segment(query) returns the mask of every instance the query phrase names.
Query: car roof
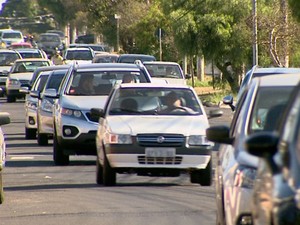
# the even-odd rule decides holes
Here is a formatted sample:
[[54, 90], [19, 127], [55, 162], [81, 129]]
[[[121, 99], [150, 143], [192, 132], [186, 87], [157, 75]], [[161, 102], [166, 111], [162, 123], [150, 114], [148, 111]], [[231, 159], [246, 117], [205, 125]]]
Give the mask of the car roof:
[[72, 51], [85, 50], [89, 50], [90, 52], [91, 48], [87, 46], [85, 47], [79, 47], [67, 48], [66, 51]]
[[253, 78], [252, 82], [259, 82], [259, 86], [262, 87], [262, 86], [266, 87], [279, 86], [294, 86], [299, 82], [300, 78], [300, 73], [295, 73], [297, 74], [275, 74], [272, 76], [265, 76], [261, 77]]
[[145, 65], [149, 64], [154, 65], [179, 65], [179, 64], [175, 62], [165, 61], [144, 61], [143, 64]]
[[293, 68], [277, 67], [270, 67], [268, 68], [255, 68], [254, 72], [252, 72], [256, 74], [263, 73], [268, 73], [273, 74], [271, 73], [275, 73], [279, 74], [278, 73], [282, 74], [287, 73], [295, 73], [300, 72], [300, 68]]
[[182, 84], [166, 84], [162, 86], [161, 83], [125, 83], [120, 85], [121, 88], [125, 87], [136, 88], [162, 88], [179, 89], [189, 89], [193, 90], [193, 88], [191, 86]]
[[66, 64], [64, 65], [55, 65], [47, 66], [39, 67], [35, 70], [40, 71], [47, 71], [52, 70], [63, 69], [67, 69], [71, 67], [71, 65]]
[[21, 52], [41, 52], [41, 50], [36, 48], [18, 48], [20, 49], [16, 49], [16, 51]]
[[58, 36], [58, 37], [60, 36], [56, 33], [42, 33], [38, 36], [52, 36], [50, 35], [54, 36]]
[[0, 53], [17, 53], [18, 55], [18, 52], [14, 49], [0, 49]]
[[135, 64], [119, 63], [93, 63], [87, 64], [87, 63], [85, 64], [80, 64], [76, 65], [76, 68], [79, 69], [98, 69], [96, 68], [103, 69], [110, 69], [114, 68], [117, 69], [139, 69], [139, 66]]
[[23, 62], [30, 61], [28, 62], [33, 61], [47, 61], [52, 62], [48, 59], [40, 58], [28, 58], [24, 59], [18, 59], [14, 61], [17, 62], [21, 62], [19, 61]]

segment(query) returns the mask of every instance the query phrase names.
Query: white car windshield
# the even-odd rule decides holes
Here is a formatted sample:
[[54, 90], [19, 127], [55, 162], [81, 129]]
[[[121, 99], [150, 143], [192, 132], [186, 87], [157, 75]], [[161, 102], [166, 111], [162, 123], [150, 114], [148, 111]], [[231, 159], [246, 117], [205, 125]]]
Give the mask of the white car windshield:
[[199, 115], [203, 114], [198, 99], [191, 90], [187, 89], [153, 88], [122, 88], [117, 91], [112, 100], [108, 110], [110, 115], [128, 115], [132, 114], [145, 115]]

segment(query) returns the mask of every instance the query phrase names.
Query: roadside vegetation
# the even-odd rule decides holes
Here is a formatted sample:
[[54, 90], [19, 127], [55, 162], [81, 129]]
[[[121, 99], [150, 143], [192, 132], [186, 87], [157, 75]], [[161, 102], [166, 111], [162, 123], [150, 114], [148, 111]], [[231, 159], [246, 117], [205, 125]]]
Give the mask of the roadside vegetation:
[[[174, 61], [182, 64], [183, 58], [187, 59], [189, 73], [195, 77], [199, 77], [195, 68], [198, 63], [197, 58], [205, 59], [205, 62], [212, 62], [214, 66], [220, 70], [223, 75], [222, 81], [228, 85], [233, 93], [237, 92], [241, 78], [253, 64], [252, 56], [253, 42], [253, 33], [254, 18], [257, 18], [258, 66], [298, 67], [300, 60], [300, 27], [299, 0], [262, 0], [257, 3], [257, 17], [253, 15], [252, 1], [238, 0], [201, 0], [197, 1], [191, 0], [123, 0], [119, 1], [109, 0], [7, 0], [1, 12], [2, 17], [35, 17], [41, 14], [51, 14], [54, 18], [50, 25], [63, 30], [67, 27], [72, 34], [70, 38], [79, 33], [90, 33], [97, 34], [105, 44], [116, 47], [120, 45], [120, 53], [141, 53], [154, 55], [157, 59], [167, 61]], [[219, 86], [224, 89], [224, 83]]]

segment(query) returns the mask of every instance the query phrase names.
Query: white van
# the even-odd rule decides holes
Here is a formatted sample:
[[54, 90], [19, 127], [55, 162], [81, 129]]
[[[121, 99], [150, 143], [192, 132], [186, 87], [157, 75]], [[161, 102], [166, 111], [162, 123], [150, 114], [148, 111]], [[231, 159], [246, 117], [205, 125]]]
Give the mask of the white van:
[[17, 30], [7, 29], [3, 29], [5, 30], [0, 30], [0, 43], [4, 43], [6, 47], [8, 47], [13, 43], [17, 43], [24, 42], [24, 38], [22, 32]]

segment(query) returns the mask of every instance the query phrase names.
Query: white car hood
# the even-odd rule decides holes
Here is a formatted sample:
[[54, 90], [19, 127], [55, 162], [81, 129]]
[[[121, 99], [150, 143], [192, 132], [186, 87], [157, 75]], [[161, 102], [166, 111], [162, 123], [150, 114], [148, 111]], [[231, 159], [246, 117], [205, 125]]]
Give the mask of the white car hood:
[[92, 63], [92, 60], [65, 60], [65, 64], [70, 64], [70, 65], [75, 63], [80, 64], [87, 64]]
[[165, 81], [165, 83], [170, 84], [186, 84], [186, 80], [184, 79], [167, 78], [156, 78], [152, 77], [152, 80], [156, 81], [154, 82], [159, 81]]
[[141, 116], [138, 115], [134, 116], [108, 116], [107, 121], [108, 125], [111, 132], [119, 134], [128, 134], [135, 135], [141, 133], [162, 133], [160, 132], [169, 133], [173, 133], [187, 135], [193, 134], [196, 135], [205, 135], [206, 128], [209, 126], [207, 118], [203, 115], [199, 116], [150, 116]]
[[6, 71], [10, 71], [11, 67], [12, 66], [0, 66], [0, 72]]
[[61, 106], [65, 108], [75, 109], [82, 110], [89, 110], [92, 108], [104, 108], [104, 106], [108, 97], [109, 96], [70, 96], [64, 95], [62, 99]]
[[9, 74], [9, 77], [14, 79], [27, 80], [31, 80], [32, 76], [33, 76], [33, 72], [28, 72], [24, 73], [15, 73]]

